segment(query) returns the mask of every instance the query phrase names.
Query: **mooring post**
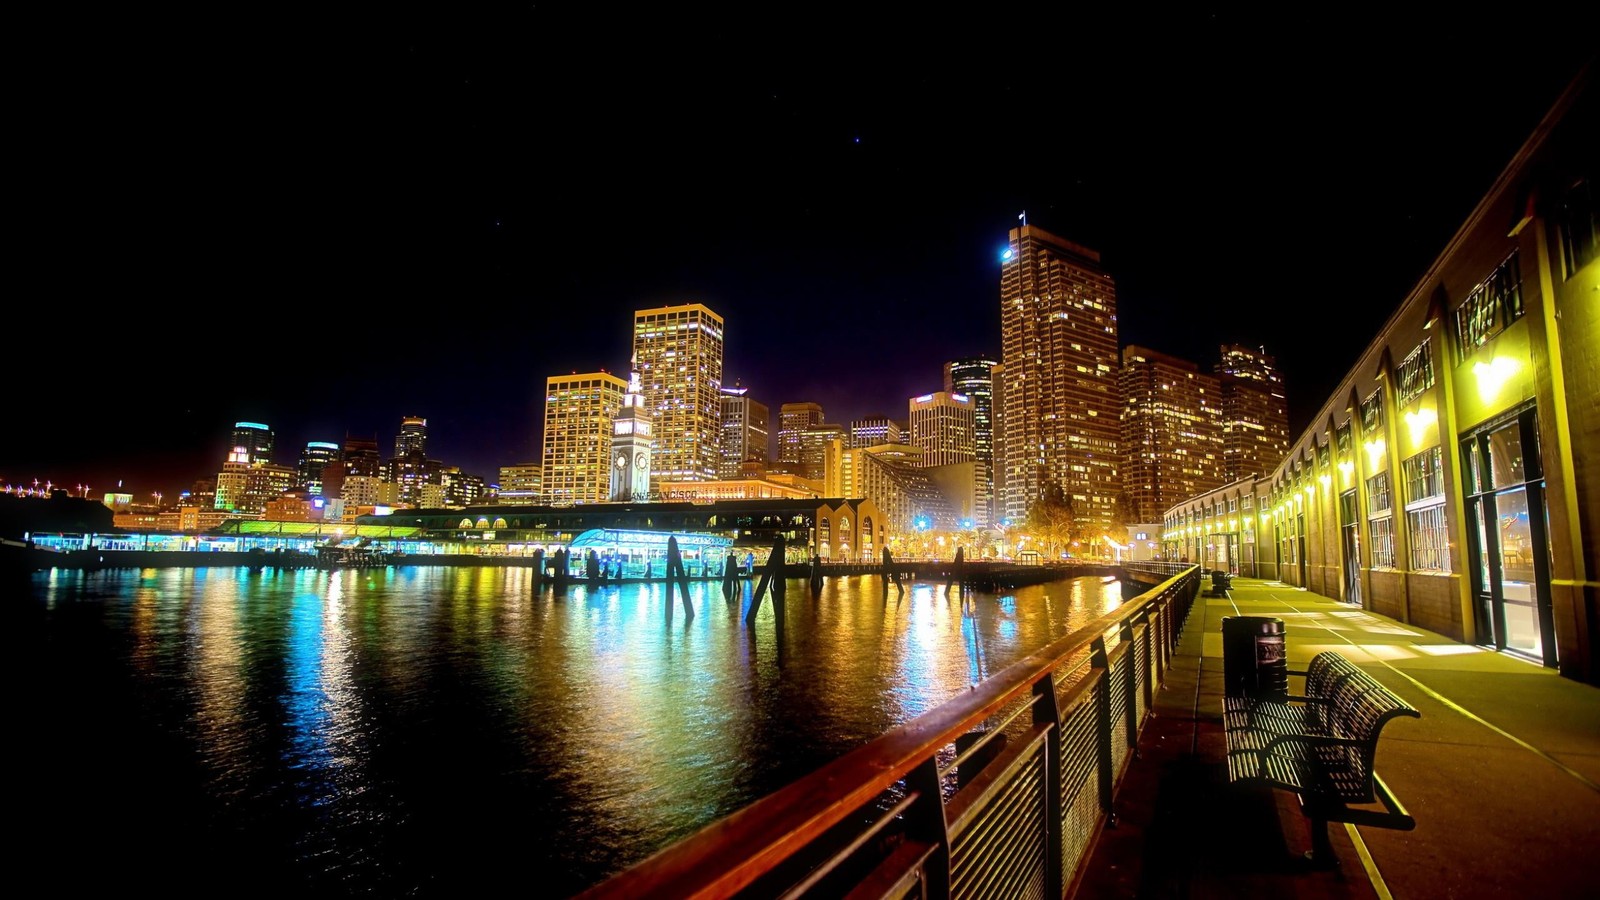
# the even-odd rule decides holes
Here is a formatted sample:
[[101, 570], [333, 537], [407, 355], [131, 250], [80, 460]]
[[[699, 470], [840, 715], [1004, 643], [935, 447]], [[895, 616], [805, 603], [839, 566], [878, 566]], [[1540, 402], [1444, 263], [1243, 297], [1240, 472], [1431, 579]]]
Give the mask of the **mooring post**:
[[737, 560], [735, 554], [730, 551], [723, 571], [722, 586], [723, 594], [726, 600], [733, 601], [737, 591]]
[[811, 590], [814, 597], [820, 594], [821, 589], [823, 585], [823, 579], [821, 562], [819, 554], [813, 554], [811, 560], [809, 577]]
[[534, 590], [537, 591], [542, 587], [545, 576], [545, 553], [543, 548], [536, 548], [533, 554], [534, 565], [533, 568], [534, 572], [532, 585]]
[[[783, 610], [782, 605], [783, 582], [781, 566], [784, 554], [784, 539], [780, 536], [775, 539], [772, 552], [753, 595], [751, 604], [746, 616], [746, 624], [752, 624], [761, 603], [761, 599], [769, 584], [773, 584], [773, 598], [776, 611], [781, 615]], [[775, 571], [778, 575], [776, 583], [772, 583]]]
[[683, 605], [687, 616], [692, 617], [694, 612], [689, 592], [688, 578], [684, 568], [676, 536], [669, 536], [666, 566], [667, 599], [669, 610], [673, 599], [674, 587], [681, 591]]
[[569, 574], [569, 552], [565, 547], [557, 551], [554, 558], [555, 566], [553, 585], [554, 592], [558, 595], [565, 595]]

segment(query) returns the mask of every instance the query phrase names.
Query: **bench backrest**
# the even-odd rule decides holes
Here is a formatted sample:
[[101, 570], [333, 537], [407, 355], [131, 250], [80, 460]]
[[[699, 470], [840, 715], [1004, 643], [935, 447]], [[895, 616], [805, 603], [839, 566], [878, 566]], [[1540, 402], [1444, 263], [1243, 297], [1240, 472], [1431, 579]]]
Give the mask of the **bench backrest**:
[[[1304, 696], [1313, 701], [1325, 701], [1331, 699], [1339, 685], [1361, 671], [1357, 666], [1342, 655], [1334, 651], [1324, 651], [1315, 655], [1307, 666], [1305, 677]], [[1308, 730], [1317, 733], [1330, 733], [1335, 728], [1330, 704], [1319, 702], [1308, 702], [1305, 707], [1305, 716]]]
[[1388, 721], [1399, 716], [1420, 717], [1420, 713], [1365, 671], [1355, 668], [1355, 672], [1344, 674], [1333, 687], [1329, 697], [1330, 735], [1354, 742], [1351, 746], [1327, 747], [1320, 754], [1334, 794], [1347, 802], [1373, 802], [1375, 798], [1372, 776], [1376, 747], [1381, 730]]

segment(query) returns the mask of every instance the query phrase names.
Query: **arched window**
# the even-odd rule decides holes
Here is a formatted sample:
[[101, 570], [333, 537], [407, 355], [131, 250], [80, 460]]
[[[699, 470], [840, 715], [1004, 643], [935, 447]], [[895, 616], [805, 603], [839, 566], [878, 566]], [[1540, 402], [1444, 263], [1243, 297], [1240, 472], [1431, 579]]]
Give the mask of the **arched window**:
[[472, 520], [469, 518], [463, 518], [457, 526], [462, 529], [468, 529], [472, 527]]
[[507, 524], [505, 519], [501, 517], [497, 517], [494, 521], [493, 527], [497, 529], [503, 529], [507, 527]]
[[487, 517], [479, 517], [475, 526], [480, 529], [485, 529], [489, 528], [489, 523]]

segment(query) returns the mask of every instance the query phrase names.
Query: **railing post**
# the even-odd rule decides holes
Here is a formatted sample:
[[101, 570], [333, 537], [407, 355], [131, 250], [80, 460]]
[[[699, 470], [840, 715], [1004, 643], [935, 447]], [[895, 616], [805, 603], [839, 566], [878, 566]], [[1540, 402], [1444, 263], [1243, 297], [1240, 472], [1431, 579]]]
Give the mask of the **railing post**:
[[1034, 685], [1033, 719], [1034, 725], [1047, 727], [1044, 789], [1047, 794], [1045, 800], [1046, 830], [1046, 866], [1044, 882], [1048, 897], [1056, 898], [1064, 896], [1066, 886], [1062, 869], [1064, 819], [1062, 773], [1063, 768], [1060, 712], [1056, 693], [1053, 673], [1048, 673]]
[[1110, 689], [1111, 676], [1108, 653], [1103, 635], [1095, 638], [1091, 645], [1091, 666], [1101, 671], [1094, 690], [1094, 698], [1096, 721], [1096, 745], [1098, 753], [1098, 783], [1100, 804], [1108, 819], [1108, 828], [1116, 825], [1116, 816], [1113, 810], [1114, 774], [1115, 763], [1111, 743], [1111, 730]]
[[936, 845], [939, 849], [929, 857], [925, 867], [924, 900], [947, 900], [950, 895], [951, 873], [950, 844], [937, 757], [928, 757], [907, 776], [907, 787], [918, 795], [908, 818], [908, 833], [911, 838]]
[[1135, 640], [1133, 620], [1138, 617], [1131, 617], [1122, 621], [1119, 629], [1120, 643], [1124, 646], [1125, 666], [1126, 673], [1123, 682], [1126, 715], [1124, 728], [1127, 747], [1137, 757], [1138, 730], [1141, 720], [1138, 707], [1136, 692], [1140, 690], [1138, 667], [1137, 645]]

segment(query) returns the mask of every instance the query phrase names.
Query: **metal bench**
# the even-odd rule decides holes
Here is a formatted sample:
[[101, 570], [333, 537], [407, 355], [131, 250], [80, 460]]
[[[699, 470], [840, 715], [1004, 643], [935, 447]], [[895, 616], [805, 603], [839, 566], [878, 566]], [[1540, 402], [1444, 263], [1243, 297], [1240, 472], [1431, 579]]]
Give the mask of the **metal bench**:
[[1420, 717], [1420, 713], [1359, 667], [1332, 651], [1316, 656], [1306, 671], [1306, 695], [1283, 700], [1230, 698], [1224, 713], [1229, 783], [1262, 784], [1296, 794], [1312, 828], [1311, 862], [1324, 866], [1337, 866], [1326, 826], [1333, 821], [1403, 830], [1414, 830], [1416, 822], [1373, 769], [1378, 736], [1388, 721], [1400, 716]]

